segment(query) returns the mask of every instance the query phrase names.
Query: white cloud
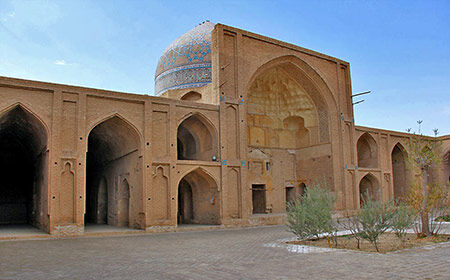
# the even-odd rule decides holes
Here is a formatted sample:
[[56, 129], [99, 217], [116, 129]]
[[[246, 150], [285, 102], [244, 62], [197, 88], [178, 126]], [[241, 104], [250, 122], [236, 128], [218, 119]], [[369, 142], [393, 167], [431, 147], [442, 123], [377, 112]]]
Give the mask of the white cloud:
[[1, 17], [1, 20], [2, 22], [6, 22], [11, 19], [15, 17], [15, 11], [12, 12]]
[[76, 65], [73, 63], [69, 63], [64, 60], [55, 60], [54, 63], [56, 65], [63, 66], [67, 66]]

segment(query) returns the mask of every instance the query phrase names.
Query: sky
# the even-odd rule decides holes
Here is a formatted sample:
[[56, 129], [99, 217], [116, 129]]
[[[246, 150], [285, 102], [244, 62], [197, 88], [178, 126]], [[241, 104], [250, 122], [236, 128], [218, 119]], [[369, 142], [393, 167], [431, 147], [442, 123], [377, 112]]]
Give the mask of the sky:
[[243, 0], [213, 1], [108, 1], [104, 0], [90, 1], [18, 1], [0, 0], [0, 76], [42, 81], [142, 94], [153, 94], [155, 69], [160, 55], [171, 42], [200, 23], [206, 20], [236, 27], [297, 45], [348, 61], [350, 65], [353, 94], [371, 90], [371, 94], [354, 99], [366, 101], [354, 106], [355, 124], [405, 132], [406, 128], [418, 129], [417, 120], [422, 120], [422, 133], [431, 135], [433, 128], [438, 128], [441, 135], [450, 134], [450, 1], [299, 1], [247, 1]]

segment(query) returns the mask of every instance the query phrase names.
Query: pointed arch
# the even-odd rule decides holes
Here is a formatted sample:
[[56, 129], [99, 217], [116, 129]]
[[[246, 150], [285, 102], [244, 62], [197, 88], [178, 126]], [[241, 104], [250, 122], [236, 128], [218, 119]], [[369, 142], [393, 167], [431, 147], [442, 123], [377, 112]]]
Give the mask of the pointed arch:
[[[138, 220], [138, 210], [141, 206], [129, 203], [130, 197], [136, 197], [137, 194], [132, 194], [142, 188], [142, 162], [139, 157], [142, 149], [142, 142], [141, 135], [137, 129], [129, 122], [117, 113], [104, 117], [101, 121], [94, 122], [95, 126], [91, 127], [88, 134], [86, 162], [86, 208], [85, 223], [105, 223], [109, 225], [120, 226], [135, 226], [134, 221]], [[99, 215], [98, 209], [99, 205], [107, 205], [107, 218], [106, 222]], [[124, 198], [124, 186], [128, 185], [128, 200]], [[106, 192], [100, 189], [101, 182], [106, 183]]]
[[218, 140], [217, 131], [213, 124], [206, 117], [199, 113], [189, 113], [180, 122], [177, 129], [177, 158], [180, 160], [196, 160], [211, 161], [214, 156], [217, 157], [218, 151]]
[[[302, 130], [308, 131], [307, 144], [329, 143], [329, 128], [330, 124], [327, 105], [317, 88], [301, 71], [298, 67], [290, 62], [283, 62], [266, 69], [255, 76], [247, 91], [247, 121], [249, 128], [249, 136], [248, 143], [256, 143], [253, 138], [270, 139], [272, 135], [281, 135], [279, 143], [266, 143], [259, 143], [258, 145], [270, 147], [294, 148], [297, 142], [296, 133], [285, 127], [285, 121], [292, 121], [296, 118], [300, 118], [303, 122], [304, 126]], [[273, 123], [267, 122], [263, 119], [268, 117], [273, 120]], [[256, 131], [256, 129], [264, 130], [265, 136], [260, 135], [261, 133]]]
[[362, 205], [367, 198], [366, 195], [368, 194], [370, 199], [373, 200], [381, 200], [381, 191], [378, 179], [371, 173], [368, 173], [360, 180], [359, 185], [360, 201], [360, 205]]
[[199, 167], [185, 173], [185, 174], [178, 183], [178, 223], [211, 224], [220, 224], [220, 198], [216, 179], [210, 175], [207, 171]]
[[392, 168], [393, 188], [393, 193], [394, 199], [399, 200], [404, 199], [408, 189], [408, 185], [410, 177], [410, 170], [408, 169], [407, 162], [408, 155], [406, 150], [402, 144], [399, 141], [393, 148], [391, 152], [391, 164]]
[[[29, 114], [34, 117], [34, 119], [38, 121], [40, 125], [44, 128], [45, 132], [46, 138], [49, 138], [48, 135], [50, 135], [50, 131], [49, 127], [45, 121], [36, 113], [30, 108], [21, 102], [16, 102], [7, 107], [0, 111], [0, 118], [5, 114], [17, 108], [21, 109]], [[48, 142], [47, 145], [48, 147]]]
[[[200, 166], [196, 166], [198, 167], [194, 167], [184, 172], [178, 182], [179, 183], [183, 178], [192, 173], [196, 173], [204, 175], [205, 178], [208, 178], [214, 181], [215, 186], [219, 186], [219, 182], [217, 178], [210, 172], [204, 168]], [[218, 188], [217, 188], [218, 190], [220, 189]]]
[[155, 169], [152, 180], [154, 186], [155, 186], [152, 190], [154, 200], [158, 202], [159, 207], [153, 211], [154, 217], [159, 220], [165, 220], [169, 219], [170, 215], [170, 194], [169, 177], [165, 173], [165, 169], [163, 165], [158, 165]]
[[359, 138], [357, 142], [357, 151], [358, 163], [358, 167], [367, 168], [376, 168], [378, 165], [378, 157], [377, 144], [374, 138], [367, 132], [364, 132]]
[[41, 229], [48, 230], [48, 216], [39, 213], [47, 213], [48, 189], [48, 152], [49, 132], [48, 128], [43, 120], [21, 103], [15, 103], [0, 112], [0, 175], [2, 179], [0, 186], [0, 191], [2, 194], [0, 197], [0, 224], [23, 223], [30, 224]]
[[116, 117], [121, 120], [129, 126], [139, 138], [142, 142], [143, 137], [142, 134], [138, 128], [131, 122], [126, 118], [119, 113], [115, 112], [110, 114], [96, 119], [88, 125], [87, 130], [87, 135], [89, 135], [93, 129], [99, 125], [99, 124], [103, 123], [108, 120]]
[[[306, 62], [300, 58], [296, 56], [292, 55], [285, 55], [268, 61], [260, 66], [252, 75], [247, 85], [246, 92], [249, 90], [251, 85], [254, 81], [260, 74], [273, 67], [284, 64], [290, 64], [296, 67], [298, 70], [291, 73], [294, 75], [301, 74], [306, 77], [311, 81], [312, 85], [318, 89], [325, 102], [326, 99], [327, 106], [331, 113], [337, 112], [337, 103], [331, 91], [322, 75], [318, 72]], [[290, 68], [291, 70], [294, 68]]]
[[201, 100], [202, 96], [199, 92], [195, 91], [190, 91], [186, 93], [181, 97], [181, 100], [192, 101], [196, 101]]

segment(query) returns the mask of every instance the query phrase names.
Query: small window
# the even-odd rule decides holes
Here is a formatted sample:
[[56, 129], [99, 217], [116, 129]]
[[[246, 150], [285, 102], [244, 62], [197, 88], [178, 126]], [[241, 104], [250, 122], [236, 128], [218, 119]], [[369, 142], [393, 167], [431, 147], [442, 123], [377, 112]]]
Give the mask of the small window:
[[270, 169], [270, 162], [266, 162], [266, 171], [269, 171]]

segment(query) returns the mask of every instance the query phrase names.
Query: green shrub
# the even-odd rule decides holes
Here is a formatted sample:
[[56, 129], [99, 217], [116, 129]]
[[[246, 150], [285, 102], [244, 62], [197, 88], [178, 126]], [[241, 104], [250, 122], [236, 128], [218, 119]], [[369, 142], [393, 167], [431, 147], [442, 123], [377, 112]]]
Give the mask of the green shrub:
[[330, 193], [327, 191], [326, 187], [320, 184], [316, 184], [310, 187], [307, 187], [305, 192], [302, 196], [297, 198], [293, 203], [287, 203], [287, 209], [288, 227], [290, 231], [296, 235], [299, 240], [313, 238], [318, 238], [322, 234], [327, 234], [331, 235], [335, 232], [335, 228], [333, 224], [331, 210], [333, 206], [334, 200]]
[[407, 229], [411, 228], [414, 224], [415, 220], [415, 214], [409, 206], [405, 204], [401, 203], [395, 208], [394, 212], [391, 225], [391, 228], [399, 239], [403, 242], [405, 241], [406, 233]]
[[362, 205], [357, 217], [360, 225], [361, 226], [359, 234], [362, 238], [367, 240], [373, 244], [378, 252], [379, 252], [378, 246], [377, 242], [380, 235], [387, 231], [391, 226], [393, 218], [395, 211], [394, 205], [392, 201], [385, 203], [379, 201], [375, 201], [371, 199], [367, 191], [364, 197], [364, 202]]
[[450, 222], [450, 215], [442, 215], [444, 216], [440, 216], [435, 219], [436, 222]]

